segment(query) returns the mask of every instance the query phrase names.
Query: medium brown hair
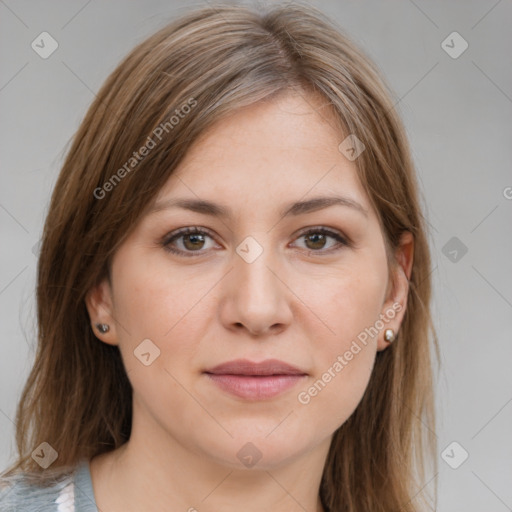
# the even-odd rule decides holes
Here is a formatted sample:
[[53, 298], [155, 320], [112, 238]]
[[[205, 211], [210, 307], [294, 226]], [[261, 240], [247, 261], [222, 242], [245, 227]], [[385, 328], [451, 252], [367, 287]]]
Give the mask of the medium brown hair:
[[[436, 473], [437, 467], [431, 350], [431, 340], [439, 361], [438, 343], [430, 312], [431, 284], [426, 222], [421, 211], [418, 183], [403, 126], [392, 101], [393, 96], [374, 63], [320, 11], [305, 4], [295, 3], [264, 10], [221, 3], [189, 11], [138, 45], [107, 78], [78, 129], [55, 186], [44, 228], [37, 277], [38, 349], [18, 406], [16, 436], [18, 459], [4, 475], [40, 472], [44, 481], [73, 467], [79, 460], [118, 448], [130, 438], [133, 393], [117, 347], [100, 342], [93, 332], [84, 299], [88, 291], [108, 275], [113, 254], [145, 212], [195, 140], [211, 125], [238, 109], [291, 92], [319, 95], [334, 113], [341, 141], [349, 134], [356, 135], [366, 148], [355, 161], [359, 178], [379, 218], [386, 245], [389, 265], [396, 265], [392, 255], [404, 230], [414, 235], [414, 256], [405, 316], [397, 340], [385, 350], [377, 353], [374, 369], [363, 398], [352, 415], [335, 432], [325, 466], [320, 489], [322, 504], [328, 512], [391, 511], [414, 512], [431, 505], [423, 488], [428, 455]], [[59, 453], [52, 467], [43, 472], [31, 457], [32, 450], [45, 440]], [[168, 128], [154, 147], [134, 162], [131, 158], [164, 126]]]

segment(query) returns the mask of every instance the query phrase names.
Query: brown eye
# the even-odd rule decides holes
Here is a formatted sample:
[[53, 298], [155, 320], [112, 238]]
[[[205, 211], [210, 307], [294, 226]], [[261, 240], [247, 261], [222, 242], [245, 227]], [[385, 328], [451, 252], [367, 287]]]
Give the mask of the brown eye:
[[204, 235], [195, 233], [197, 234], [190, 234], [182, 235], [183, 239], [183, 245], [189, 250], [193, 250], [202, 249], [205, 242]]
[[[208, 246], [209, 238], [213, 243], [213, 237], [207, 230], [194, 227], [187, 227], [171, 233], [165, 237], [161, 244], [166, 251], [182, 256], [200, 256], [208, 252], [213, 246]], [[305, 246], [302, 248], [311, 253], [328, 254], [350, 245], [346, 238], [342, 236], [338, 233], [329, 229], [321, 227], [317, 228], [311, 228], [298, 237], [297, 240], [304, 239]]]
[[[313, 233], [305, 236], [306, 245], [311, 249], [315, 250], [320, 249], [321, 249], [325, 246], [326, 242], [326, 237], [324, 234], [320, 233]], [[309, 241], [309, 246], [308, 244]]]
[[[298, 239], [304, 238], [305, 246], [304, 248], [312, 252], [317, 252], [320, 254], [325, 253], [329, 253], [345, 246], [349, 246], [350, 245], [346, 239], [338, 233], [325, 228], [313, 228], [301, 234]], [[328, 242], [334, 239], [334, 243]]]
[[209, 239], [213, 241], [213, 237], [208, 232], [203, 229], [187, 227], [171, 233], [165, 237], [161, 244], [166, 251], [176, 254], [186, 256], [198, 256], [206, 252], [209, 247], [207, 247], [208, 241]]

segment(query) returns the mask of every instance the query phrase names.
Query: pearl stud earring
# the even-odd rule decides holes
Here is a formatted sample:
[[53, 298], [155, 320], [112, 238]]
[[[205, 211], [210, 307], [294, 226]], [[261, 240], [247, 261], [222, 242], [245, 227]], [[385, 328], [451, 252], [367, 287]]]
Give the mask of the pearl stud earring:
[[391, 329], [386, 329], [384, 334], [384, 338], [386, 342], [392, 343], [395, 339], [395, 335], [393, 330]]

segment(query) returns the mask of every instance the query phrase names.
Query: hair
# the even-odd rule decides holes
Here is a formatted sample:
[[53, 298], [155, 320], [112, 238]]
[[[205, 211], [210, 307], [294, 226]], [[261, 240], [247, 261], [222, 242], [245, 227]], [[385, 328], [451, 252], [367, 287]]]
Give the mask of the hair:
[[[373, 61], [347, 37], [339, 27], [316, 8], [300, 3], [278, 4], [266, 9], [220, 3], [187, 11], [136, 46], [111, 73], [88, 110], [73, 139], [54, 188], [43, 231], [37, 276], [38, 343], [34, 363], [18, 404], [16, 420], [17, 459], [3, 475], [38, 473], [43, 484], [56, 474], [63, 474], [80, 461], [117, 448], [129, 440], [132, 416], [132, 390], [117, 347], [99, 341], [94, 334], [84, 299], [89, 290], [109, 275], [111, 262], [116, 250], [146, 212], [191, 145], [215, 123], [239, 109], [289, 93], [318, 96], [332, 110], [341, 141], [349, 134], [356, 135], [366, 148], [354, 162], [360, 180], [378, 216], [385, 242], [390, 270], [396, 263], [394, 253], [405, 230], [414, 235], [414, 257], [405, 314], [397, 341], [376, 355], [373, 372], [363, 397], [353, 414], [335, 431], [321, 479], [320, 496], [324, 508], [329, 512], [384, 511], [414, 512], [430, 506], [423, 483], [428, 461], [437, 469], [431, 341], [439, 363], [439, 347], [430, 311], [431, 290], [430, 261], [426, 222], [421, 210], [420, 192], [405, 131], [394, 104], [394, 96]], [[32, 450], [45, 440], [59, 453], [56, 462], [44, 471], [31, 459]], [[142, 156], [141, 148], [151, 142], [156, 144]]]

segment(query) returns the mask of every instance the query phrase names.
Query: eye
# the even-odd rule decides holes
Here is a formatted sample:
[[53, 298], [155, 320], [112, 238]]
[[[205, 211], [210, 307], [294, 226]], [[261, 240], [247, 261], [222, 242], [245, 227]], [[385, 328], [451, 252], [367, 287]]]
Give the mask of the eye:
[[[323, 227], [314, 227], [316, 228], [311, 228], [301, 234], [297, 239], [305, 238], [304, 239], [306, 245], [305, 249], [312, 252], [331, 252], [341, 248], [341, 247], [350, 245], [346, 238], [345, 238], [339, 233]], [[335, 243], [328, 244], [329, 239], [334, 240]]]
[[[203, 228], [193, 227], [187, 227], [180, 229], [165, 236], [161, 243], [164, 249], [169, 252], [175, 254], [188, 257], [199, 256], [214, 247], [208, 244], [208, 239], [213, 243], [213, 238], [209, 231]], [[304, 239], [306, 246], [304, 247], [308, 252], [329, 253], [336, 251], [345, 246], [350, 246], [349, 241], [339, 233], [323, 227], [314, 227], [309, 229], [301, 234], [296, 240]], [[331, 244], [328, 243], [330, 238]]]
[[185, 256], [196, 256], [193, 253], [203, 254], [203, 249], [208, 249], [207, 239], [213, 240], [212, 236], [206, 230], [195, 227], [187, 227], [174, 232], [165, 237], [162, 243], [164, 249], [174, 254], [177, 254]]

